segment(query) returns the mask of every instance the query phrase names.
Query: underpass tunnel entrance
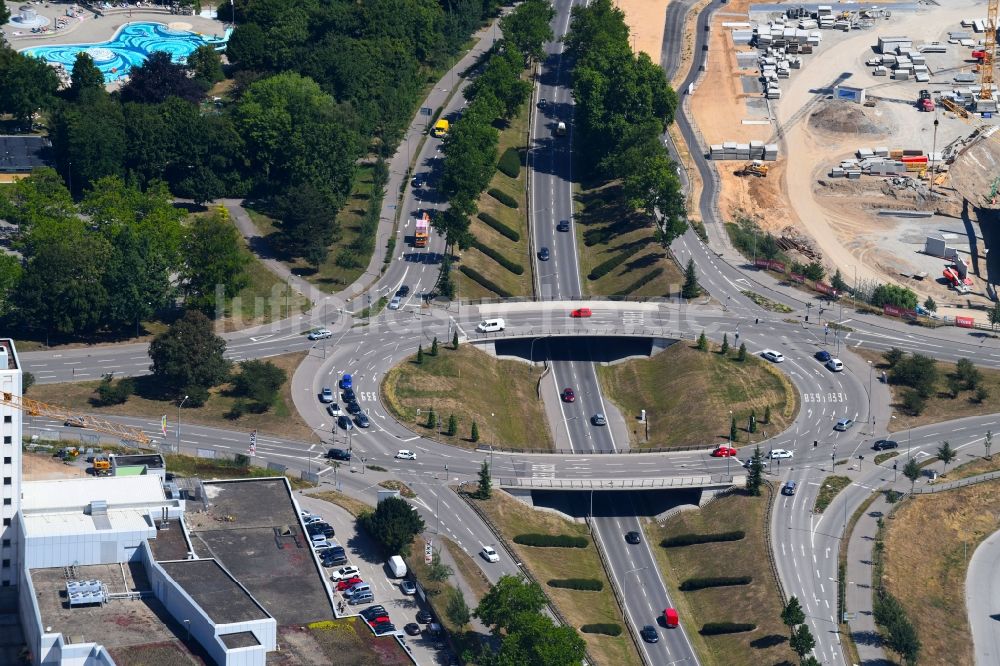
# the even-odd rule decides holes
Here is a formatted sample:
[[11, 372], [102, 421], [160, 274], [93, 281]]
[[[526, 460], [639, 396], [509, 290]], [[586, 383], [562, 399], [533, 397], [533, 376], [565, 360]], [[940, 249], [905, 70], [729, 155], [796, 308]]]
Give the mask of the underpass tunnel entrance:
[[575, 518], [584, 518], [590, 515], [597, 517], [655, 517], [673, 508], [683, 505], [693, 505], [698, 506], [702, 498], [702, 490], [698, 489], [668, 490], [667, 489], [622, 491], [612, 490], [588, 490], [566, 491], [533, 490], [531, 494], [533, 503], [536, 508], [547, 508], [555, 510]]
[[624, 337], [612, 336], [581, 336], [572, 337], [547, 337], [514, 339], [508, 340], [500, 339], [494, 340], [496, 356], [500, 358], [517, 358], [533, 362], [552, 361], [583, 361], [603, 363], [611, 363], [633, 358], [647, 358], [675, 342], [657, 338]]

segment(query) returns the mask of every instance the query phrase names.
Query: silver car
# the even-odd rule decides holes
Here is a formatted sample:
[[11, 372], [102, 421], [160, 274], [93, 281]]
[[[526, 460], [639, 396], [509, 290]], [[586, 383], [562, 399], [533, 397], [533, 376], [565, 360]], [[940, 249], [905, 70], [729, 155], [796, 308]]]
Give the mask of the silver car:
[[607, 424], [605, 415], [601, 413], [596, 413], [592, 418], [592, 424], [596, 426], [606, 426]]

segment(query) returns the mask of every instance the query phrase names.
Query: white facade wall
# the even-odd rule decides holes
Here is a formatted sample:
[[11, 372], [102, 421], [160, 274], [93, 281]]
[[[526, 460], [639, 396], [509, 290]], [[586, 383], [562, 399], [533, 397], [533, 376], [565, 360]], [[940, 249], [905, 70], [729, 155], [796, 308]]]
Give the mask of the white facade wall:
[[[0, 406], [0, 485], [0, 518], [0, 586], [17, 586], [21, 567], [17, 537], [16, 515], [19, 508], [19, 499], [21, 495], [22, 471], [21, 451], [22, 443], [22, 411], [8, 406]], [[22, 374], [13, 341], [3, 338], [0, 343], [7, 351], [8, 369], [0, 369], [0, 391], [18, 396], [22, 396]]]
[[136, 531], [123, 531], [109, 530], [91, 533], [32, 537], [25, 536], [25, 566], [30, 569], [68, 566], [72, 564], [82, 565], [107, 564], [133, 561], [139, 559], [138, 548], [148, 538], [154, 538], [156, 534], [155, 528], [151, 526], [147, 529]]

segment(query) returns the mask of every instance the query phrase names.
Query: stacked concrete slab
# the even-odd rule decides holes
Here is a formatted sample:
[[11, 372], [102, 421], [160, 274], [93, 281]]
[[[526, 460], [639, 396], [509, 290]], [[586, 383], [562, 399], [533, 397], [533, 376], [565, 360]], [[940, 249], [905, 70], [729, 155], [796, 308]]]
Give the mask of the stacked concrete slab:
[[747, 143], [741, 143], [733, 141], [728, 141], [721, 144], [714, 144], [710, 146], [709, 159], [721, 161], [730, 160], [748, 161], [753, 160], [776, 161], [778, 153], [778, 144], [766, 144], [761, 141], [751, 141]]

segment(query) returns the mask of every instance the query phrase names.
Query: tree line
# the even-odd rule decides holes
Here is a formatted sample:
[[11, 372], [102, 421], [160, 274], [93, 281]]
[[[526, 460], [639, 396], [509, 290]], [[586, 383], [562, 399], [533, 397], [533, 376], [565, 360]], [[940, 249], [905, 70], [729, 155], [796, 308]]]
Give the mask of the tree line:
[[574, 120], [574, 149], [577, 172], [590, 179], [621, 179], [627, 201], [656, 221], [661, 242], [666, 246], [687, 229], [684, 201], [676, 166], [666, 153], [659, 138], [673, 120], [678, 100], [661, 67], [652, 61], [646, 53], [633, 54], [629, 44], [629, 31], [623, 11], [608, 0], [596, 0], [586, 5], [574, 6], [566, 47], [573, 69], [573, 92], [576, 105]]

